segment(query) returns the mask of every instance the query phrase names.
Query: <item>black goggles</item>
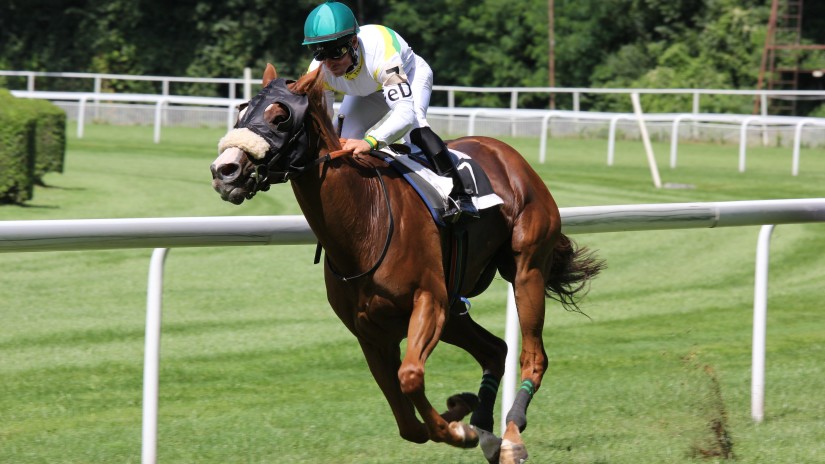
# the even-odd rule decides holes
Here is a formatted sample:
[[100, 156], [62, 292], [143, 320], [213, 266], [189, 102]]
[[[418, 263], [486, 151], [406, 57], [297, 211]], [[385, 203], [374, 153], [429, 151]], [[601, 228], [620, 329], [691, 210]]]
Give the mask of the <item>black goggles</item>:
[[350, 44], [338, 44], [324, 47], [322, 46], [312, 49], [314, 60], [323, 61], [327, 59], [336, 60], [340, 59], [350, 51]]

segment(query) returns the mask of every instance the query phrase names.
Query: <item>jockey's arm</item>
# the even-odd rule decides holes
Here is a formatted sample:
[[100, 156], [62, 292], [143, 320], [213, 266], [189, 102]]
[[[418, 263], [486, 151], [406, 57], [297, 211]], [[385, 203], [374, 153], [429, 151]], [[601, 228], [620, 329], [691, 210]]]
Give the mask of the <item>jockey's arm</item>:
[[398, 140], [413, 127], [415, 120], [414, 102], [411, 87], [403, 68], [400, 64], [391, 62], [381, 69], [378, 76], [383, 88], [383, 96], [390, 110], [389, 114], [382, 124], [369, 133], [367, 138], [372, 137], [377, 143], [379, 148], [385, 146]]

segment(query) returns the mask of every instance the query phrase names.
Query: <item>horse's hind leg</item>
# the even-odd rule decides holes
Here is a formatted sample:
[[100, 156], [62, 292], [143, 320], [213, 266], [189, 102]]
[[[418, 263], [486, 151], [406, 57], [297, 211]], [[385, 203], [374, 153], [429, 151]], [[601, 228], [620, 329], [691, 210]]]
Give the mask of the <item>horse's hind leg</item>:
[[520, 435], [527, 426], [527, 409], [535, 391], [540, 385], [548, 364], [543, 342], [542, 331], [544, 323], [545, 301], [543, 272], [526, 263], [517, 262], [517, 269], [513, 283], [516, 303], [522, 335], [522, 348], [520, 359], [522, 382], [518, 390], [513, 404], [505, 419], [506, 427], [500, 449], [500, 463], [520, 463], [527, 459], [527, 452]]
[[554, 204], [531, 203], [527, 205], [515, 223], [511, 245], [513, 253], [506, 279], [512, 281], [522, 337], [522, 348], [520, 356], [521, 376], [522, 381], [513, 404], [505, 420], [507, 425], [501, 449], [501, 463], [521, 462], [528, 457], [521, 438], [521, 433], [527, 426], [526, 412], [535, 391], [539, 389], [548, 364], [542, 336], [545, 316], [545, 273], [551, 259], [553, 247], [560, 234], [560, 220]]
[[513, 287], [522, 335], [522, 349], [520, 357], [521, 375], [522, 382], [517, 393], [514, 404], [506, 418], [507, 423], [514, 422], [520, 431], [524, 430], [527, 424], [526, 410], [535, 391], [539, 388], [548, 364], [547, 356], [544, 348], [542, 332], [544, 323], [545, 304], [544, 281], [543, 273], [538, 269], [533, 268], [517, 272]]
[[479, 403], [471, 417], [470, 424], [475, 427], [492, 432], [494, 424], [493, 412], [499, 385], [503, 375], [507, 351], [507, 345], [503, 340], [494, 335], [478, 324], [468, 314], [452, 315], [441, 337], [443, 341], [463, 349], [469, 353], [481, 366], [483, 373], [478, 395]]

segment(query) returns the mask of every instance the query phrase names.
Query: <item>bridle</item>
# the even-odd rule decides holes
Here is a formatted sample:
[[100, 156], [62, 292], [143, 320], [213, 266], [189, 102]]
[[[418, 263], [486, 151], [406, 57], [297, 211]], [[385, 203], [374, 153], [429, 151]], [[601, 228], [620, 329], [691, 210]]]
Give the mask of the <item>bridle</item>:
[[305, 170], [301, 169], [287, 167], [285, 170], [276, 170], [274, 169], [283, 156], [285, 152], [296, 151], [293, 147], [297, 147], [300, 143], [300, 137], [307, 138], [306, 127], [302, 124], [300, 128], [288, 142], [279, 150], [259, 163], [253, 161], [254, 169], [249, 178], [253, 181], [250, 191], [247, 195], [247, 199], [251, 199], [258, 191], [268, 191], [272, 184], [284, 183], [291, 179], [296, 178]]
[[[272, 81], [246, 105], [245, 110], [234, 127], [247, 129], [263, 139], [269, 145], [263, 159], [250, 158], [255, 170], [249, 175], [252, 183], [246, 196], [249, 200], [259, 191], [267, 191], [271, 184], [283, 183], [297, 177], [314, 164], [307, 158], [307, 154], [316, 151], [320, 141], [310, 139], [305, 122], [309, 104], [307, 94], [295, 94], [286, 86], [292, 82], [278, 77]], [[287, 109], [288, 117], [274, 126], [263, 116], [267, 108], [274, 104], [278, 104]]]

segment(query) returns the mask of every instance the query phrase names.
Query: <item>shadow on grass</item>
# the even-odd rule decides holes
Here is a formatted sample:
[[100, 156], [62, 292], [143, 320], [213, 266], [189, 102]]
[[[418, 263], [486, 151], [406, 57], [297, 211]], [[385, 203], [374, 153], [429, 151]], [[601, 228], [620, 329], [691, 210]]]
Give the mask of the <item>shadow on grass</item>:
[[15, 206], [20, 208], [29, 209], [50, 209], [55, 210], [61, 208], [56, 205], [34, 205], [23, 203], [6, 203], [0, 202], [0, 207], [7, 206]]
[[[23, 202], [14, 201], [7, 199], [0, 199], [0, 207], [6, 207], [6, 206], [23, 208], [26, 209], [33, 209], [53, 210], [60, 209], [60, 206], [56, 205], [40, 205], [32, 204], [25, 202], [32, 200], [27, 200]], [[35, 183], [36, 187], [50, 190], [72, 192], [70, 191], [80, 192], [88, 190], [86, 187], [68, 187], [56, 185], [51, 185], [41, 181]]]

